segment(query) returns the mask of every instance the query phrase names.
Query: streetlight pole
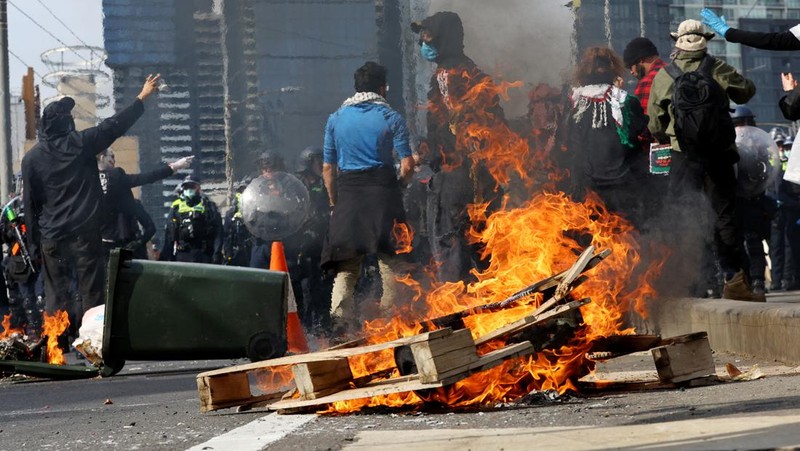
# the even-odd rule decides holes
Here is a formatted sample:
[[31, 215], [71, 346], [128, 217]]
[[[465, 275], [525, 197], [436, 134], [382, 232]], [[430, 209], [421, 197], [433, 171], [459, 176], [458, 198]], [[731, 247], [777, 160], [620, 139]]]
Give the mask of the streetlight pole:
[[645, 37], [645, 25], [644, 12], [643, 1], [645, 0], [639, 0], [640, 31], [640, 35], [641, 37]]
[[4, 205], [8, 200], [11, 192], [13, 167], [12, 165], [11, 126], [9, 88], [8, 38], [8, 29], [7, 0], [0, 0], [0, 200]]

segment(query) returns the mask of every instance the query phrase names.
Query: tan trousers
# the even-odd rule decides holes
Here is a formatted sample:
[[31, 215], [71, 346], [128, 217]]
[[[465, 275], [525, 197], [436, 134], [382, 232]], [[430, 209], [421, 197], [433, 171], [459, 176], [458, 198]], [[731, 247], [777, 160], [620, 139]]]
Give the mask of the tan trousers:
[[[358, 318], [355, 309], [354, 292], [360, 274], [363, 257], [358, 257], [353, 259], [339, 263], [337, 272], [333, 285], [331, 312], [332, 317], [350, 324], [357, 324]], [[386, 254], [378, 254], [378, 265], [382, 281], [383, 294], [381, 298], [381, 310], [386, 314], [395, 304], [401, 285], [396, 279], [396, 275], [401, 272], [400, 266], [403, 262], [400, 258]]]

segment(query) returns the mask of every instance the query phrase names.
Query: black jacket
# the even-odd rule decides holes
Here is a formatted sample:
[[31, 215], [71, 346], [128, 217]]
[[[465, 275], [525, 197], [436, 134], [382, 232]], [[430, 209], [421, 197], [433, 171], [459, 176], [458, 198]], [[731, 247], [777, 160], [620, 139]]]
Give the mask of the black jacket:
[[62, 240], [87, 227], [96, 227], [102, 195], [96, 159], [96, 155], [104, 151], [130, 128], [144, 112], [143, 103], [137, 99], [134, 103], [96, 126], [79, 132], [67, 129], [55, 131], [51, 128], [40, 131], [39, 142], [23, 157], [22, 172], [25, 191], [24, 202], [28, 232], [29, 251], [35, 255], [40, 239]]
[[730, 42], [742, 44], [751, 47], [767, 50], [781, 50], [785, 51], [800, 50], [800, 40], [792, 31], [780, 32], [757, 32], [747, 31], [731, 28], [725, 33], [725, 39]]
[[146, 173], [136, 174], [128, 174], [121, 168], [115, 168], [98, 172], [103, 193], [101, 214], [101, 235], [103, 240], [123, 245], [135, 239], [138, 232], [138, 226], [136, 220], [136, 207], [131, 188], [152, 183], [168, 177], [173, 174], [172, 168], [166, 166]]
[[[571, 194], [580, 194], [587, 188], [595, 188], [621, 185], [630, 181], [634, 174], [633, 161], [646, 164], [636, 157], [643, 153], [639, 145], [638, 137], [647, 127], [648, 120], [639, 101], [635, 96], [627, 95], [622, 108], [627, 127], [627, 144], [622, 142], [621, 134], [612, 116], [612, 109], [609, 101], [597, 102], [585, 99], [574, 99], [567, 117], [567, 125], [566, 152], [558, 152], [562, 160], [562, 166], [570, 169], [569, 181]], [[579, 115], [579, 106], [587, 104], [591, 105]], [[612, 90], [611, 85], [606, 85], [608, 90]], [[596, 122], [604, 117], [606, 121]]]
[[[470, 149], [457, 149], [455, 132], [469, 123], [474, 124], [479, 120], [505, 121], [504, 113], [500, 105], [500, 97], [487, 89], [484, 96], [466, 101], [465, 96], [477, 85], [488, 81], [489, 76], [480, 70], [474, 62], [463, 53], [463, 27], [457, 14], [445, 11], [434, 14], [422, 21], [422, 27], [430, 33], [432, 40], [430, 44], [438, 50], [438, 56], [436, 60], [437, 68], [431, 77], [428, 95], [427, 130], [427, 149], [420, 152], [423, 158], [437, 172], [444, 168], [451, 168], [469, 164], [467, 157]], [[477, 107], [482, 111], [473, 111]], [[485, 124], [492, 128], [492, 124]]]
[[779, 102], [779, 107], [784, 117], [788, 120], [793, 121], [800, 120], [800, 86], [799, 86], [781, 98]]

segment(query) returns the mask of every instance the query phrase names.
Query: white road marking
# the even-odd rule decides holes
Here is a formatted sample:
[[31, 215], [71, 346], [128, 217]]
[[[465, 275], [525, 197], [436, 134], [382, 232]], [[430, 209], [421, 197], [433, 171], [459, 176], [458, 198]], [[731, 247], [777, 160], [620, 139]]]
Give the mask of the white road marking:
[[269, 444], [281, 439], [302, 426], [312, 421], [317, 417], [313, 414], [305, 415], [279, 415], [273, 413], [260, 418], [252, 422], [216, 437], [204, 443], [192, 447], [187, 451], [218, 450], [257, 451], [262, 449]]

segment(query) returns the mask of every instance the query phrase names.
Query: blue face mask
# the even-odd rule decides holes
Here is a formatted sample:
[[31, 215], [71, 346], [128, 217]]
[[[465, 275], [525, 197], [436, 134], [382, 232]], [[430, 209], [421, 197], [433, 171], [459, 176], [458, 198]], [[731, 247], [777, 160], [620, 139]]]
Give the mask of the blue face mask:
[[184, 199], [188, 200], [193, 198], [197, 195], [196, 190], [192, 189], [184, 189], [183, 191], [183, 195]]
[[426, 42], [423, 42], [421, 46], [421, 54], [424, 59], [428, 61], [433, 62], [437, 59], [439, 55], [437, 49]]

